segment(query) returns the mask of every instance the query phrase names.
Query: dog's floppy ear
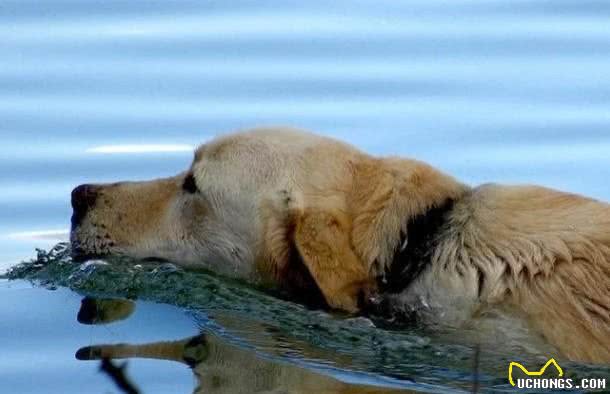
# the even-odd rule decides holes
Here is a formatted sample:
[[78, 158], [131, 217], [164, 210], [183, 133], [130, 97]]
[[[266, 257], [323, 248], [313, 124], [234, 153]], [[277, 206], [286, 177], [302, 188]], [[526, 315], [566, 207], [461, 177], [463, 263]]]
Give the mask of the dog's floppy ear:
[[350, 312], [357, 312], [359, 308], [359, 302], [372, 291], [373, 284], [365, 267], [352, 248], [350, 238], [350, 220], [344, 213], [312, 208], [295, 214], [293, 240], [295, 249], [299, 254], [304, 264], [320, 289], [326, 301], [330, 307]]
[[327, 198], [321, 199], [290, 190], [283, 190], [264, 201], [262, 213], [265, 226], [265, 266], [261, 269], [274, 276], [280, 288], [287, 290], [293, 298], [307, 298], [305, 303], [317, 305], [316, 299], [322, 298], [322, 303], [332, 308], [352, 312], [358, 312], [360, 301], [374, 291], [375, 281], [370, 279], [367, 269], [352, 247], [350, 235], [352, 222], [345, 210], [334, 206]]
[[368, 271], [353, 249], [350, 237], [351, 221], [344, 210], [334, 207], [326, 202], [311, 197], [306, 205], [302, 195], [284, 190], [275, 198], [270, 198], [264, 206], [266, 259], [271, 265], [265, 270], [272, 272], [281, 288], [288, 290], [292, 297], [323, 298], [323, 303], [332, 308], [357, 313], [362, 297], [367, 297], [374, 289], [374, 281], [370, 280]]

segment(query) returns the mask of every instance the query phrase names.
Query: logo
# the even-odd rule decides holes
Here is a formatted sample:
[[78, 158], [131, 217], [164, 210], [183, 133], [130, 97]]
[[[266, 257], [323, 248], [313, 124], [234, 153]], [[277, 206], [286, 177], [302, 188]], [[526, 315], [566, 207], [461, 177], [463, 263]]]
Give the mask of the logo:
[[514, 367], [517, 367], [523, 371], [527, 376], [534, 377], [539, 377], [543, 376], [546, 371], [551, 365], [555, 367], [558, 373], [559, 378], [564, 376], [564, 371], [559, 365], [554, 358], [552, 358], [538, 371], [531, 372], [527, 369], [521, 364], [516, 362], [511, 362], [509, 366], [508, 375], [510, 384], [515, 388], [516, 384], [513, 378], [513, 373]]
[[[508, 371], [508, 378], [511, 385], [520, 389], [539, 390], [561, 389], [562, 390], [605, 390], [607, 386], [607, 380], [603, 378], [583, 378], [578, 381], [570, 378], [564, 378], [564, 371], [553, 357], [538, 371], [530, 371], [521, 364], [517, 362], [511, 362]], [[516, 367], [521, 370], [527, 377], [520, 377], [515, 381], [513, 374]], [[546, 374], [550, 376], [543, 376], [551, 366], [557, 371], [557, 376], [551, 376], [551, 373]]]

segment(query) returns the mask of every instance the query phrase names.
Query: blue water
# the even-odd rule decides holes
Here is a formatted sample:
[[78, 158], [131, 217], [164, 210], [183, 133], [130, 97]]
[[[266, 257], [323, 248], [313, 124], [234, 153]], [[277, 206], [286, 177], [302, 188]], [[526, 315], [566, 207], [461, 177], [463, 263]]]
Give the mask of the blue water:
[[180, 2], [62, 1], [3, 0], [0, 7], [0, 271], [34, 254], [34, 247], [47, 247], [66, 239], [70, 213], [69, 192], [78, 183], [152, 178], [174, 174], [187, 168], [192, 156], [190, 148], [216, 135], [235, 129], [265, 124], [284, 124], [306, 128], [346, 140], [372, 153], [405, 155], [425, 160], [467, 182], [537, 183], [610, 201], [610, 3], [603, 1], [532, 0], [422, 1], [184, 1]]

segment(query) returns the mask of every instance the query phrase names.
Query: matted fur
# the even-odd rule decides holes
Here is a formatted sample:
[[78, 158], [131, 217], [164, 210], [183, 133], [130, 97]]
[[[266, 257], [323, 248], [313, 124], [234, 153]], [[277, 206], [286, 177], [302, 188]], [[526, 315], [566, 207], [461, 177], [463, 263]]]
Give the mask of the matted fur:
[[[610, 206], [605, 203], [540, 187], [487, 185], [472, 188], [422, 162], [399, 158], [376, 158], [335, 140], [288, 128], [264, 128], [223, 136], [199, 148], [189, 172], [164, 180], [96, 186], [96, 202], [74, 226], [71, 237], [76, 251], [94, 255], [116, 253], [139, 257], [159, 257], [192, 267], [205, 267], [227, 275], [286, 289], [304, 298], [321, 293], [329, 307], [358, 313], [364, 300], [376, 297], [378, 279], [389, 272], [398, 248], [408, 246], [408, 221], [450, 200], [454, 203], [437, 235], [426, 268], [400, 293], [391, 297], [403, 308], [417, 314], [419, 321], [458, 327], [495, 308], [513, 311], [570, 359], [610, 363]], [[192, 175], [186, 188], [183, 180]]]

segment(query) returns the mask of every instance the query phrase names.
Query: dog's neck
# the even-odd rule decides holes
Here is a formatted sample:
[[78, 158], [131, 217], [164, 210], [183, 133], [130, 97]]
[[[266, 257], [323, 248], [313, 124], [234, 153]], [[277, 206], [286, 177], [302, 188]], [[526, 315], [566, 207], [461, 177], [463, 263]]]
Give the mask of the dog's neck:
[[455, 205], [455, 199], [448, 198], [441, 204], [431, 207], [423, 213], [408, 220], [406, 233], [401, 233], [401, 237], [392, 262], [379, 282], [379, 287], [382, 292], [397, 293], [405, 289], [421, 274], [424, 269], [430, 265], [435, 246]]

